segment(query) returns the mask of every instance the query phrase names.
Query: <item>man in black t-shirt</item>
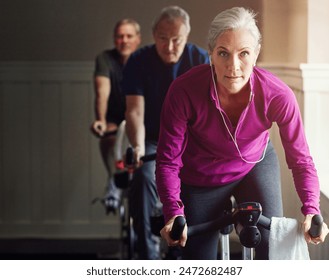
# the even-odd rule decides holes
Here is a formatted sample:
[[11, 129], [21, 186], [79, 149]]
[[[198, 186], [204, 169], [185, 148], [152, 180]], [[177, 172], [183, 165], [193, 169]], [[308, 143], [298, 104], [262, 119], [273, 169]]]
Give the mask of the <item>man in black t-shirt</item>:
[[121, 85], [123, 67], [132, 53], [138, 48], [141, 42], [140, 26], [134, 19], [123, 19], [118, 22], [114, 29], [114, 42], [115, 48], [109, 50], [105, 50], [96, 57], [94, 77], [95, 99], [95, 119], [91, 126], [91, 130], [96, 136], [100, 138], [100, 147], [101, 155], [105, 165], [108, 174], [107, 193], [104, 201], [107, 208], [107, 212], [113, 211], [114, 213], [118, 203], [120, 193], [114, 184], [113, 175], [115, 169], [113, 148], [116, 140], [116, 132], [120, 124], [124, 120], [125, 108], [125, 97], [121, 92]]

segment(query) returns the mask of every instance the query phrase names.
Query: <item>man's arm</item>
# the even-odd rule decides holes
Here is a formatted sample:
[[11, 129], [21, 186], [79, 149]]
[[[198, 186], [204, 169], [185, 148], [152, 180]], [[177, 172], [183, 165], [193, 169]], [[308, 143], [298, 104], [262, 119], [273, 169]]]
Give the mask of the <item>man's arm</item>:
[[106, 116], [107, 110], [108, 101], [110, 93], [111, 84], [109, 78], [104, 76], [95, 76], [94, 80], [95, 94], [95, 120], [91, 127], [93, 132], [101, 136], [103, 135], [107, 128]]
[[135, 160], [139, 165], [140, 157], [145, 155], [145, 137], [144, 114], [144, 107], [145, 105], [144, 100], [144, 96], [138, 95], [127, 95], [126, 98], [126, 111], [125, 115], [126, 119], [126, 132], [129, 140], [131, 144], [134, 149], [135, 155]]

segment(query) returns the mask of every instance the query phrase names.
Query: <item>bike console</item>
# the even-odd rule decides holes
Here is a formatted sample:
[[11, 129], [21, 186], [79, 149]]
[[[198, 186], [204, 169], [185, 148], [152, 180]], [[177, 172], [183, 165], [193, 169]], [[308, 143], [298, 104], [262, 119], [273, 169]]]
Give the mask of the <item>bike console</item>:
[[262, 208], [260, 203], [254, 202], [247, 202], [239, 204], [233, 214], [233, 218], [235, 222], [236, 227], [236, 231], [240, 239], [242, 245], [248, 248], [254, 248], [260, 243], [261, 239], [261, 235], [257, 227], [257, 224], [262, 213]]

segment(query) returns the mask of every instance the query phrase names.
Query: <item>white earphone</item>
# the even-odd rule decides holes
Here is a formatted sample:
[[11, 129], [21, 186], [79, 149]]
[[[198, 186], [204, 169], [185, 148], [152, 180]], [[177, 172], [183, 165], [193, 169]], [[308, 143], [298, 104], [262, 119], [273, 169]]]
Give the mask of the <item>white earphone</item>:
[[[263, 152], [262, 156], [259, 160], [255, 161], [249, 161], [244, 158], [239, 148], [237, 141], [237, 137], [236, 135], [237, 129], [235, 130], [234, 137], [232, 134], [227, 124], [224, 116], [221, 110], [219, 110], [221, 116], [224, 124], [228, 133], [232, 140], [238, 152], [241, 159], [242, 160], [246, 163], [251, 164], [255, 164], [260, 162], [264, 159], [269, 141], [269, 137], [267, 140], [266, 145]], [[215, 80], [213, 70], [211, 61], [211, 57], [209, 56], [211, 72], [212, 79], [215, 92], [218, 103], [219, 105], [220, 103], [218, 94]], [[251, 91], [250, 98], [251, 101], [253, 95]]]

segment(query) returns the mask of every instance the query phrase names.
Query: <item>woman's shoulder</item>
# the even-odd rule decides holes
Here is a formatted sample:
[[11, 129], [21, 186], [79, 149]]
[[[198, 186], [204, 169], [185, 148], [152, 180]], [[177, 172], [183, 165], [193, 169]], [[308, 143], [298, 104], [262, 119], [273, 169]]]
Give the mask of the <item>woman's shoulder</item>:
[[254, 75], [257, 79], [260, 82], [264, 85], [271, 86], [275, 86], [273, 85], [280, 86], [287, 87], [287, 86], [277, 75], [270, 71], [264, 68], [260, 67], [254, 67]]
[[275, 74], [268, 70], [264, 68], [260, 67], [255, 67], [253, 73], [252, 80], [253, 78], [253, 87], [258, 87], [267, 92], [268, 92], [269, 95], [271, 92], [277, 94], [279, 93], [284, 94], [288, 92], [291, 93], [292, 91], [288, 85], [281, 79]]

